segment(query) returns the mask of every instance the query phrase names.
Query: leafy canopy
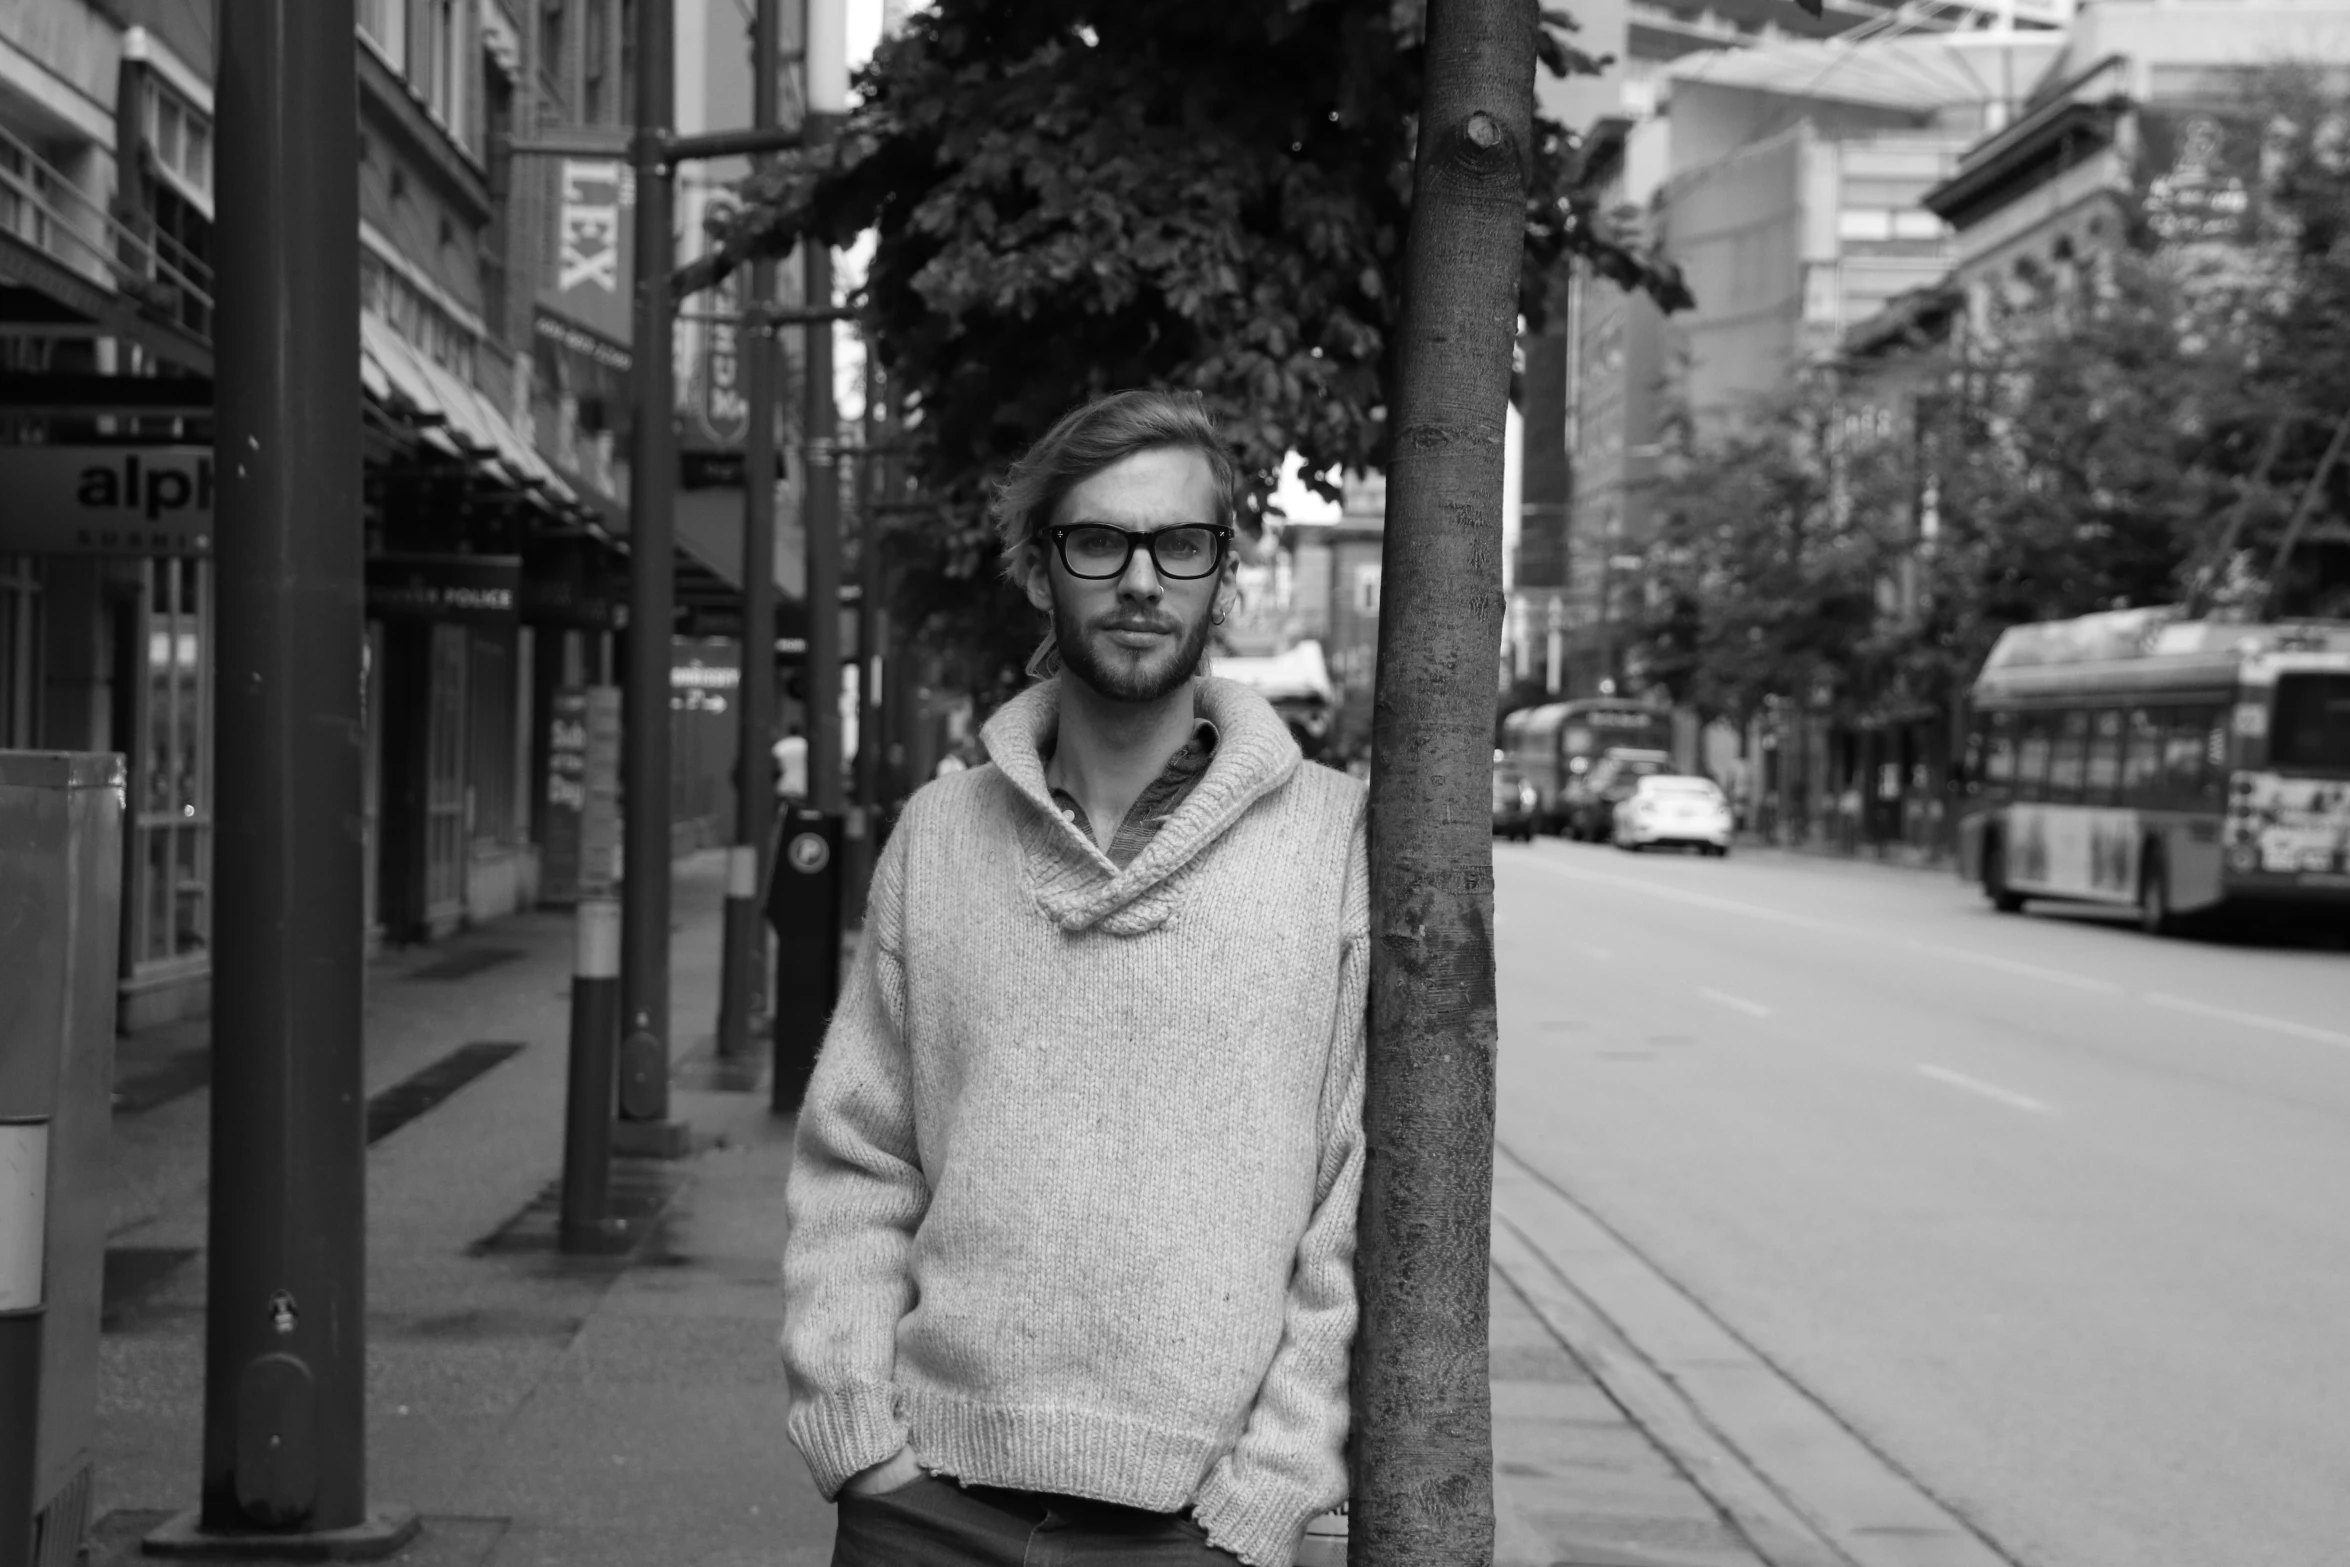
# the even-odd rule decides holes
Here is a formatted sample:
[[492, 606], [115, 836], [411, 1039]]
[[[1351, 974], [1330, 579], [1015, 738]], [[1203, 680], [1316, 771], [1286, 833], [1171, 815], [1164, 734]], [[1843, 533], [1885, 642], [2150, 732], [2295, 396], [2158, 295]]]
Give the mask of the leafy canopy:
[[[868, 228], [876, 242], [860, 306], [880, 363], [907, 406], [912, 463], [934, 512], [896, 530], [892, 558], [907, 562], [907, 606], [946, 641], [1011, 646], [990, 629], [1005, 607], [973, 589], [991, 563], [983, 506], [994, 477], [1066, 409], [1112, 388], [1154, 386], [1198, 389], [1236, 448], [1260, 506], [1290, 449], [1310, 472], [1382, 465], [1422, 63], [1418, 7], [1409, 0], [1304, 0], [1224, 6], [1179, 0], [940, 0], [882, 46], [857, 81], [863, 96], [828, 146], [780, 158], [756, 175], [702, 282], [756, 254], [782, 254], [810, 233], [841, 245]], [[1530, 153], [1523, 310], [1539, 324], [1556, 264], [1571, 252], [1673, 306], [1688, 298], [1671, 266], [1615, 232], [1577, 182], [1576, 142], [1560, 124], [1538, 120]], [[1569, 45], [1565, 13], [1545, 12], [1540, 51], [1554, 73], [1596, 67]]]

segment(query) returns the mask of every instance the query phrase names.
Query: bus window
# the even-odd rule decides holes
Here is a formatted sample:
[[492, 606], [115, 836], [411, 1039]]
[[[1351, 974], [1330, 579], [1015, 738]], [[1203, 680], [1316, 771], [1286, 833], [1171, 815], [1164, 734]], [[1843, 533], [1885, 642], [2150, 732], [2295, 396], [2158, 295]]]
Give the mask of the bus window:
[[2069, 802], [2081, 799], [2089, 721], [2090, 715], [2085, 710], [2073, 709], [2061, 713], [2049, 765], [2047, 797], [2055, 801]]
[[2044, 797], [2046, 778], [2055, 721], [2054, 715], [2043, 713], [2019, 714], [2020, 740], [2016, 776], [2016, 793], [2018, 798], [2027, 800]]
[[2269, 759], [2271, 766], [2335, 770], [2350, 769], [2350, 675], [2317, 672], [2284, 673], [2277, 678], [2272, 717], [2269, 728]]
[[2141, 708], [2132, 708], [2126, 713], [2121, 775], [2122, 801], [2133, 806], [2149, 806], [2163, 797], [2163, 720], [2160, 714]]
[[2169, 715], [2164, 752], [2164, 795], [2174, 803], [2190, 802], [2197, 797], [2202, 783], [2208, 726], [2206, 709], [2176, 709]]
[[2012, 789], [2016, 774], [2016, 715], [2007, 711], [1988, 715], [1988, 736], [1982, 767], [1982, 779], [1991, 789], [2004, 793]]
[[2100, 805], [2113, 804], [2120, 776], [2123, 714], [2117, 709], [2102, 709], [2091, 715], [2091, 728], [2084, 775], [2084, 798], [2088, 803]]

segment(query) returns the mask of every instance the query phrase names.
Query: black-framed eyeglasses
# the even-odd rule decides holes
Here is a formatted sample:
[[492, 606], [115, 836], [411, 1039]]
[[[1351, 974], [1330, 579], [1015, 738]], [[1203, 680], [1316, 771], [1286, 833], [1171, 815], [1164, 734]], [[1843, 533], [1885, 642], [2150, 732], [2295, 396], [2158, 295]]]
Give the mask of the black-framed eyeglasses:
[[1045, 530], [1070, 576], [1088, 580], [1114, 579], [1125, 572], [1138, 543], [1148, 550], [1159, 575], [1172, 580], [1194, 580], [1210, 576], [1221, 566], [1234, 529], [1223, 525], [1187, 525], [1148, 531], [1123, 529], [1099, 522], [1051, 526]]

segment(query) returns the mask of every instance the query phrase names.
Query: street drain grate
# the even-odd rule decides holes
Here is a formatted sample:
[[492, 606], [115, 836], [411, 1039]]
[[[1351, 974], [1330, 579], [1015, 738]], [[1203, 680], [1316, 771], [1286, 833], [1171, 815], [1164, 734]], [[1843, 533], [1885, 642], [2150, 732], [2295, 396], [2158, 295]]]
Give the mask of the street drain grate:
[[468, 1043], [404, 1080], [372, 1096], [367, 1103], [366, 1141], [372, 1145], [440, 1104], [462, 1088], [523, 1049], [523, 1043], [515, 1041], [478, 1041]]
[[434, 981], [460, 981], [520, 957], [522, 953], [517, 949], [478, 947], [455, 952], [411, 972], [407, 978]]
[[110, 1330], [118, 1327], [133, 1309], [181, 1267], [198, 1255], [198, 1248], [121, 1246], [109, 1248], [104, 1252], [101, 1327]]

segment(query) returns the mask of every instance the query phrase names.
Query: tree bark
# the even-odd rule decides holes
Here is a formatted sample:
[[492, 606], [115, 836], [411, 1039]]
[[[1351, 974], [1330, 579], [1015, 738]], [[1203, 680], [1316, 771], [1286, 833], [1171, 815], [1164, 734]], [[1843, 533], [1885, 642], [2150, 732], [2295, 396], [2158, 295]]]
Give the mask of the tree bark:
[[1360, 1325], [1353, 1368], [1352, 1567], [1485, 1567], [1494, 1550], [1487, 1322], [1496, 1031], [1489, 798], [1495, 651], [1500, 641], [1504, 437], [1523, 236], [1537, 18], [1535, 0], [1429, 0], [1425, 86], [1407, 250], [1386, 526], [1370, 816], [1372, 927], [1366, 1174], [1359, 1232]]

